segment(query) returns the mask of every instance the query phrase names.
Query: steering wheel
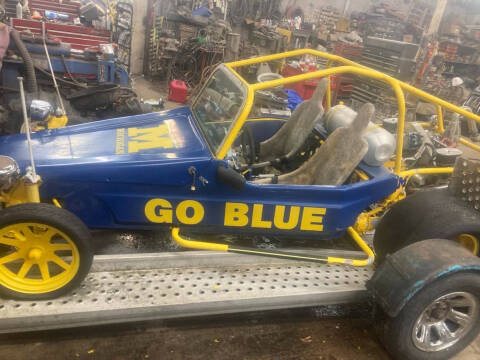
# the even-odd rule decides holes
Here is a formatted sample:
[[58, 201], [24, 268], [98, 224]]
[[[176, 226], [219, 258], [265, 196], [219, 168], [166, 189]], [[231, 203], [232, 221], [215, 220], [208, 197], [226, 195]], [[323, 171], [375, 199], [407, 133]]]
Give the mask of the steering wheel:
[[255, 162], [256, 158], [255, 144], [253, 134], [251, 130], [246, 124], [243, 128], [241, 136], [241, 143], [242, 155], [244, 159], [246, 159], [248, 165], [252, 165]]

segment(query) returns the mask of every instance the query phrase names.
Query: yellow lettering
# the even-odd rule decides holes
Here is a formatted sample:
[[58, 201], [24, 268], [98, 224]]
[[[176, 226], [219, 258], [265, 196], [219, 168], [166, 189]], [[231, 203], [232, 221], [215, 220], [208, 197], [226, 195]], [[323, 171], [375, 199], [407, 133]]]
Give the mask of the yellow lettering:
[[225, 209], [224, 226], [232, 226], [243, 227], [248, 225], [249, 220], [247, 215], [248, 209], [248, 205], [243, 203], [231, 203], [227, 202], [225, 205]]
[[274, 219], [274, 224], [276, 228], [284, 230], [290, 230], [296, 227], [297, 223], [298, 225], [300, 211], [300, 207], [296, 206], [290, 206], [290, 212], [289, 217], [287, 222], [284, 221], [285, 217], [285, 211], [286, 207], [282, 205], [275, 206]]
[[148, 201], [145, 207], [145, 214], [148, 220], [154, 223], [172, 223], [172, 207], [170, 202], [164, 199], [158, 199], [153, 199]]
[[[176, 209], [176, 216], [178, 220], [184, 224], [191, 225], [195, 225], [202, 221], [204, 217], [204, 209], [201, 203], [193, 200], [186, 200], [179, 203]], [[192, 208], [193, 212], [192, 215], [188, 217], [187, 210]]]
[[123, 128], [119, 128], [118, 130], [117, 128], [116, 141], [116, 154], [120, 155], [125, 153], [125, 129]]
[[[180, 223], [188, 225], [195, 225], [201, 222], [204, 218], [205, 214], [205, 210], [203, 206], [200, 202], [192, 200], [184, 200], [177, 205], [175, 211], [176, 218]], [[145, 214], [148, 220], [154, 223], [173, 223], [173, 209], [172, 205], [167, 199], [156, 198], [148, 201], [145, 206]], [[288, 215], [286, 216], [287, 206], [283, 205], [276, 205], [274, 210], [273, 223], [276, 229], [285, 230], [291, 230], [295, 228], [299, 222], [301, 206], [290, 206]], [[245, 227], [249, 225], [249, 205], [242, 203], [236, 203], [226, 202], [225, 207], [224, 226]], [[323, 219], [326, 212], [326, 208], [304, 207], [301, 218], [300, 230], [305, 231], [323, 231]], [[264, 204], [253, 204], [251, 223], [251, 227], [256, 228], [272, 228], [272, 221], [263, 219]]]
[[271, 221], [268, 221], [262, 220], [263, 210], [263, 205], [261, 204], [254, 204], [253, 206], [252, 221], [252, 227], [261, 228], [271, 228], [272, 224]]
[[302, 217], [301, 226], [301, 230], [319, 231], [323, 231], [323, 225], [321, 225], [323, 221], [323, 216], [321, 216], [326, 214], [326, 209], [324, 208], [304, 207]]
[[173, 148], [174, 146], [173, 142], [170, 136], [168, 126], [165, 124], [161, 124], [157, 127], [149, 128], [128, 128], [128, 136], [135, 138], [128, 141], [128, 153], [135, 153], [144, 150], [152, 149], [157, 148]]

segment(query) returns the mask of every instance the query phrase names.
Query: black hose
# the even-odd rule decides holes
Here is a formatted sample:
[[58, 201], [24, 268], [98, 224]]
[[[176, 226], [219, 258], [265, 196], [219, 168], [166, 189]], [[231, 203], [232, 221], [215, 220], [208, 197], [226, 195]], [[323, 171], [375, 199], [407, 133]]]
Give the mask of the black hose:
[[[252, 165], [255, 161], [256, 159], [255, 144], [253, 135], [252, 131], [248, 126], [244, 126], [243, 131], [241, 136], [241, 140], [243, 155], [246, 158], [248, 165]], [[249, 150], [247, 153], [247, 145]]]
[[73, 83], [80, 87], [87, 88], [87, 86], [78, 82], [74, 77], [69, 70], [69, 69], [66, 62], [64, 55], [61, 55], [61, 57], [64, 67], [66, 71]]
[[20, 33], [15, 29], [11, 29], [11, 37], [23, 60], [25, 65], [26, 71], [26, 88], [27, 92], [38, 94], [38, 87], [37, 82], [34, 65], [33, 61], [27, 49], [20, 36]]
[[[58, 82], [62, 82], [67, 84], [83, 88], [87, 88], [88, 86], [83, 85], [74, 83], [70, 81], [55, 76], [55, 78]], [[48, 77], [53, 81], [52, 76], [53, 75], [49, 72], [44, 70], [41, 66], [36, 65], [34, 66], [36, 70]]]

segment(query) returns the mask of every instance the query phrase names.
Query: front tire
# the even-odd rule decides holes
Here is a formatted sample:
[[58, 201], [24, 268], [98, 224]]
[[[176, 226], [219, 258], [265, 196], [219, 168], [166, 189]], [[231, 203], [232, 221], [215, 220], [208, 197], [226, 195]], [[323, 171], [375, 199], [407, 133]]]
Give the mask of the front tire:
[[439, 360], [448, 359], [462, 350], [472, 342], [480, 332], [480, 274], [462, 272], [437, 280], [420, 291], [408, 302], [396, 317], [392, 318], [384, 314], [384, 321], [380, 328], [382, 339], [386, 348], [395, 359], [404, 360]]
[[38, 203], [30, 203], [10, 207], [0, 211], [0, 296], [22, 300], [41, 300], [55, 298], [67, 293], [79, 285], [89, 272], [93, 258], [93, 251], [91, 245], [91, 236], [89, 231], [80, 219], [68, 211], [49, 204]]

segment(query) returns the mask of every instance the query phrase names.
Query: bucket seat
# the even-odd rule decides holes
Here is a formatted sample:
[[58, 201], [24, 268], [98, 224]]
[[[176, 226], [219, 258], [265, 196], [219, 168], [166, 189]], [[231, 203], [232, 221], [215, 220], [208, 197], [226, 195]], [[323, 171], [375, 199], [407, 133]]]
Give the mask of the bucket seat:
[[368, 143], [363, 139], [362, 135], [366, 129], [369, 123], [374, 117], [375, 108], [372, 104], [368, 103], [361, 107], [356, 118], [352, 122], [349, 127], [343, 127], [337, 128], [317, 150], [312, 157], [295, 171], [279, 176], [272, 176], [255, 180], [254, 183], [261, 184], [274, 184], [319, 185], [325, 185], [338, 186], [344, 184], [368, 151]]
[[266, 166], [275, 161], [283, 161], [293, 157], [299, 150], [306, 141], [313, 129], [317, 121], [321, 119], [324, 113], [324, 109], [322, 104], [328, 85], [328, 81], [325, 77], [320, 82], [313, 94], [312, 98], [303, 102], [296, 108], [287, 122], [270, 138], [260, 143], [258, 155], [259, 161], [263, 163], [262, 166]]

